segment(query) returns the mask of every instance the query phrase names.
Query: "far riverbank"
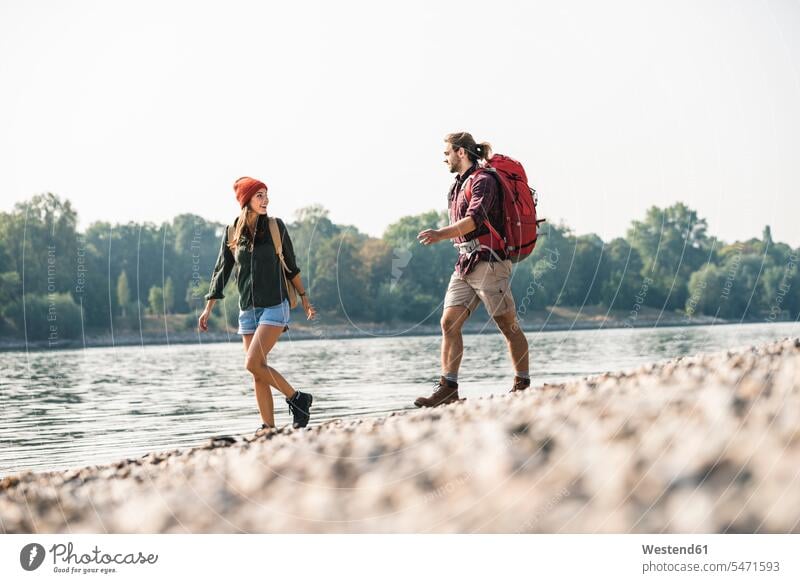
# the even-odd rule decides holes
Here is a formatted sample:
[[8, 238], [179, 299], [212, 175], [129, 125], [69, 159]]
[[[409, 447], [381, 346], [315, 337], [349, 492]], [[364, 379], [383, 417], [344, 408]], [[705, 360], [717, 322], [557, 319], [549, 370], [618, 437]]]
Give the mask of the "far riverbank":
[[[690, 316], [681, 312], [669, 312], [643, 307], [634, 315], [630, 311], [608, 310], [600, 307], [576, 308], [555, 307], [548, 310], [527, 312], [522, 319], [523, 328], [527, 332], [629, 328], [643, 328], [739, 324], [743, 322], [698, 315]], [[203, 344], [221, 342], [241, 342], [235, 328], [229, 327], [222, 331], [211, 331], [204, 333], [175, 326], [171, 329], [161, 318], [156, 324], [160, 323], [160, 327], [147, 323], [143, 329], [115, 328], [114, 333], [87, 333], [83, 338], [33, 341], [13, 338], [0, 338], [0, 351], [17, 351], [90, 348], [95, 347], [168, 345], [177, 344]], [[440, 334], [437, 315], [421, 323], [403, 323], [381, 324], [344, 321], [326, 321], [324, 315], [316, 322], [305, 322], [300, 311], [295, 309], [287, 336], [294, 340], [413, 336], [431, 336]], [[465, 334], [496, 333], [496, 327], [481, 310], [464, 327]], [[758, 318], [751, 323], [764, 322]]]

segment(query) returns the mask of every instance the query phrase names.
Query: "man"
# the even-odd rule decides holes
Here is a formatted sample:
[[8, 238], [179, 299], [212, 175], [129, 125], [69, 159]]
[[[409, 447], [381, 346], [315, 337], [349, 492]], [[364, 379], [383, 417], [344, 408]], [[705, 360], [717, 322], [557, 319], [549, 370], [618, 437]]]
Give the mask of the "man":
[[445, 140], [445, 162], [452, 173], [458, 174], [448, 196], [450, 225], [441, 229], [429, 229], [419, 233], [418, 238], [422, 244], [427, 245], [450, 239], [455, 240], [459, 255], [445, 297], [442, 320], [441, 377], [431, 396], [417, 398], [414, 404], [420, 407], [431, 407], [458, 401], [458, 374], [463, 352], [462, 326], [481, 301], [507, 341], [515, 375], [512, 392], [523, 390], [530, 386], [528, 367], [528, 342], [516, 318], [515, 303], [510, 289], [511, 261], [506, 258], [501, 240], [491, 244], [479, 244], [478, 238], [485, 242], [490, 231], [487, 222], [503, 237], [503, 211], [500, 186], [497, 178], [489, 171], [479, 171], [479, 160], [491, 158], [491, 146], [487, 143], [477, 144], [468, 132], [448, 134]]

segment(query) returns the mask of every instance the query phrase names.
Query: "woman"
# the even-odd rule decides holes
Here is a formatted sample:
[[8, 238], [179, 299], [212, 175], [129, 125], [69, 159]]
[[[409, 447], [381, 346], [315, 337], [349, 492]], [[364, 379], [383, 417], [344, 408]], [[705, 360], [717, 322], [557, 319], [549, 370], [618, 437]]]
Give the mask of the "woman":
[[312, 395], [295, 390], [279, 372], [267, 365], [267, 356], [283, 332], [287, 330], [290, 314], [287, 285], [293, 285], [302, 300], [302, 305], [308, 320], [315, 319], [316, 313], [305, 291], [297, 266], [291, 240], [284, 224], [280, 219], [276, 219], [282, 243], [285, 270], [282, 265], [271, 236], [267, 214], [268, 188], [263, 182], [244, 176], [234, 183], [234, 191], [242, 211], [232, 226], [226, 228], [212, 277], [206, 306], [199, 319], [199, 329], [204, 332], [208, 330], [208, 319], [215, 301], [224, 297], [222, 293], [234, 266], [238, 266], [237, 286], [240, 296], [238, 334], [242, 335], [246, 355], [245, 367], [253, 375], [256, 398], [263, 424], [257, 433], [275, 428], [271, 387], [275, 387], [285, 396], [293, 417], [293, 427], [304, 427], [309, 423]]

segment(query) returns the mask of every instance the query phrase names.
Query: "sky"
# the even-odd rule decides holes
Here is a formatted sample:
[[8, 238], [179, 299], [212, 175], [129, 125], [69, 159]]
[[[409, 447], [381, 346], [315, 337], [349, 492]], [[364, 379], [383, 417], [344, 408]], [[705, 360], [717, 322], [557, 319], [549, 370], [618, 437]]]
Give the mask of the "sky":
[[297, 208], [323, 204], [332, 219], [376, 236], [402, 216], [445, 208], [447, 188], [453, 178], [444, 164], [444, 134], [464, 130], [523, 162], [540, 198], [539, 215], [571, 226], [577, 234], [598, 233], [605, 241], [620, 235], [651, 206], [684, 202], [708, 220], [709, 232], [727, 242], [761, 235], [764, 225], [771, 224], [773, 239], [800, 246], [800, 71], [800, 3], [793, 0], [688, 1], [416, 2], [117, 2], [0, 0], [0, 210], [6, 211], [37, 193], [52, 192], [73, 202], [83, 231], [91, 222], [165, 221], [185, 212], [228, 223], [239, 213], [231, 184], [244, 174], [264, 180], [270, 188], [270, 214], [292, 219]]

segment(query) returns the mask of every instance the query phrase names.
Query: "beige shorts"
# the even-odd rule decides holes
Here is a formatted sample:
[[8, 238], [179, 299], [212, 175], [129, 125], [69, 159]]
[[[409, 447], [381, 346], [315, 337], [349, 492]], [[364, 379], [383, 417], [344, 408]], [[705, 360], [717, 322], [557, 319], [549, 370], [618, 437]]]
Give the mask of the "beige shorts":
[[466, 275], [463, 279], [454, 272], [450, 280], [444, 303], [444, 308], [455, 306], [465, 306], [472, 313], [481, 301], [490, 316], [494, 317], [515, 309], [515, 305], [510, 286], [510, 279], [512, 268], [512, 263], [509, 259], [499, 262], [480, 261], [471, 272]]

